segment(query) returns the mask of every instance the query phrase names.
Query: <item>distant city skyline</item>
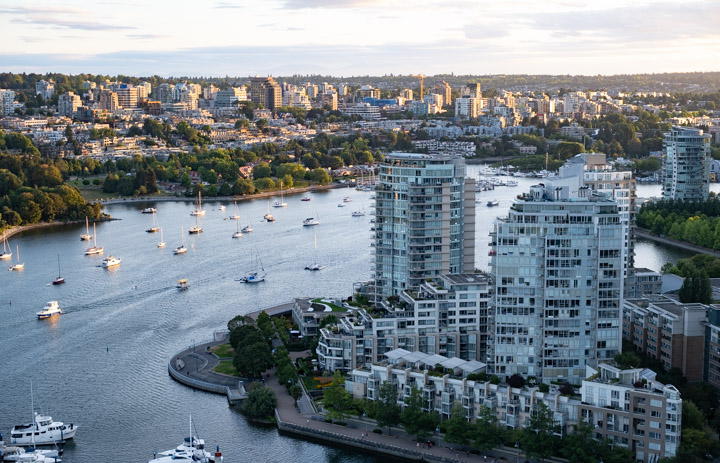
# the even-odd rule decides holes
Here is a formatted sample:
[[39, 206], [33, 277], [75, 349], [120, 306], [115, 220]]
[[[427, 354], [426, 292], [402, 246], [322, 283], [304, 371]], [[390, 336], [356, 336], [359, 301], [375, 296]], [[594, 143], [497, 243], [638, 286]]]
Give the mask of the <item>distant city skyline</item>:
[[716, 23], [720, 13], [720, 2], [700, 0], [682, 4], [664, 0], [642, 0], [627, 6], [620, 0], [589, 2], [511, 0], [502, 2], [462, 2], [455, 0], [392, 1], [370, 0], [271, 0], [263, 2], [231, 1], [191, 2], [186, 0], [139, 3], [100, 1], [89, 6], [85, 1], [67, 0], [62, 3], [31, 0], [20, 2], [0, 2], [0, 71], [180, 76], [217, 76], [319, 74], [339, 76], [424, 73], [429, 74], [569, 74], [584, 75], [708, 71], [719, 70], [713, 58], [720, 54], [720, 31]]

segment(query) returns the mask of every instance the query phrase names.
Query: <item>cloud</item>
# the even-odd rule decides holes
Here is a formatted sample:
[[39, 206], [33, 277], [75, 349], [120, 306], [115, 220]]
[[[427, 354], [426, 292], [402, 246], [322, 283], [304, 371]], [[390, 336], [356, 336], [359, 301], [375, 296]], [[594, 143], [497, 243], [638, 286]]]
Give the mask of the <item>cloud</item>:
[[86, 11], [69, 8], [63, 8], [51, 7], [47, 8], [27, 7], [14, 7], [10, 8], [0, 9], [0, 15], [8, 15], [17, 16], [9, 22], [20, 24], [47, 26], [63, 29], [67, 29], [97, 31], [108, 31], [134, 29], [136, 27], [104, 24], [91, 19], [85, 19]]
[[220, 2], [214, 6], [214, 8], [219, 9], [238, 9], [245, 8], [245, 6], [243, 5], [227, 2], [222, 2], [223, 1]]
[[160, 34], [127, 34], [126, 37], [133, 39], [148, 40], [164, 38], [170, 37], [168, 35]]
[[338, 9], [364, 7], [379, 4], [381, 0], [287, 0], [284, 5], [285, 8], [294, 9], [310, 9], [327, 8]]
[[505, 37], [510, 35], [508, 29], [509, 25], [496, 25], [481, 23], [475, 23], [464, 26], [463, 31], [466, 38], [473, 40], [488, 40]]

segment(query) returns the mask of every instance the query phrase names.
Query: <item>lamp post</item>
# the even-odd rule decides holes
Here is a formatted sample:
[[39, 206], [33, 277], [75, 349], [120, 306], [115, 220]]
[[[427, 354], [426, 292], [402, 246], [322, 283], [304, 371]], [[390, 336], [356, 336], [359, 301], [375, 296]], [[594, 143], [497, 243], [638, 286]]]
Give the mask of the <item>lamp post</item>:
[[516, 459], [516, 463], [519, 463], [519, 458], [520, 454], [519, 443], [520, 442], [516, 441], [515, 446], [517, 453]]

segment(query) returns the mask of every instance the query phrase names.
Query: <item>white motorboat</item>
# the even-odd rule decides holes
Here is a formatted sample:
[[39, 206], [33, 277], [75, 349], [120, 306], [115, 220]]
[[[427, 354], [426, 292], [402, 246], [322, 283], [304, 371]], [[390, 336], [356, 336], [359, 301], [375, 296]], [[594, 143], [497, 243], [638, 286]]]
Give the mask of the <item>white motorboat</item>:
[[94, 223], [94, 232], [92, 236], [93, 236], [94, 240], [94, 244], [91, 248], [86, 248], [85, 253], [85, 255], [93, 255], [102, 254], [104, 250], [104, 248], [97, 245], [97, 240], [96, 227]]
[[301, 198], [301, 201], [306, 202], [311, 200], [311, 198], [307, 196], [305, 196]]
[[36, 314], [39, 320], [40, 319], [48, 318], [57, 314], [62, 314], [62, 310], [60, 309], [58, 301], [48, 301], [42, 310]]
[[89, 227], [88, 218], [86, 215], [86, 232], [85, 234], [81, 234], [80, 237], [81, 241], [88, 241], [92, 239], [92, 235], [89, 234]]
[[494, 207], [499, 205], [499, 201], [497, 200], [489, 200], [486, 205], [488, 206], [486, 207]]
[[120, 265], [120, 264], [122, 260], [112, 255], [110, 255], [103, 259], [101, 266], [104, 268], [109, 268]]
[[17, 446], [52, 445], [63, 443], [68, 440], [73, 439], [78, 427], [73, 424], [65, 424], [62, 422], [54, 422], [50, 416], [40, 415], [34, 411], [34, 419], [33, 423], [14, 426], [11, 431], [10, 444]]
[[40, 450], [36, 449], [32, 451], [27, 451], [21, 447], [12, 446], [7, 448], [6, 446], [4, 454], [0, 454], [2, 457], [2, 461], [9, 462], [32, 463], [59, 463], [63, 461], [59, 457], [59, 452], [56, 450]]
[[305, 270], [316, 271], [322, 270], [326, 268], [324, 265], [321, 265], [317, 263], [313, 263], [305, 267]]
[[344, 203], [338, 203], [337, 207], [346, 207], [346, 204]]
[[226, 206], [224, 205], [220, 205], [218, 209], [222, 212], [226, 210]]
[[181, 279], [177, 281], [176, 288], [183, 290], [188, 289], [190, 285], [188, 279]]
[[319, 221], [316, 219], [311, 217], [309, 218], [304, 219], [302, 225], [305, 226], [312, 226], [319, 225]]
[[20, 246], [16, 245], [16, 251], [17, 263], [13, 265], [8, 269], [9, 271], [22, 270], [24, 269], [24, 263], [20, 263], [19, 252], [19, 247]]
[[201, 192], [198, 192], [198, 199], [197, 208], [192, 210], [190, 214], [193, 216], [204, 216], [206, 212], [206, 211], [202, 209], [201, 194]]
[[348, 202], [352, 202], [352, 198], [349, 196], [347, 196], [343, 198], [343, 202], [347, 203]]
[[149, 207], [142, 210], [142, 213], [149, 214], [153, 214], [157, 212], [156, 208], [150, 207]]
[[208, 452], [205, 448], [205, 441], [193, 435], [192, 430], [192, 421], [190, 421], [190, 436], [184, 438], [183, 443], [171, 450], [154, 454], [154, 458], [147, 463], [168, 463], [180, 461], [184, 461], [198, 463], [219, 462], [223, 459], [218, 447], [215, 453]]
[[353, 217], [361, 217], [365, 215], [365, 212], [361, 210], [357, 210], [359, 211], [353, 211], [351, 215]]

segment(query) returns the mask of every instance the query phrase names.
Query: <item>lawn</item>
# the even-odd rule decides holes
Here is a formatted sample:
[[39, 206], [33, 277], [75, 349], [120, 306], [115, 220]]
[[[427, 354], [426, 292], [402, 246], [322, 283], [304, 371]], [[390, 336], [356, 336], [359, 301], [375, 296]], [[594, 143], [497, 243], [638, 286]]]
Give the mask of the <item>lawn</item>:
[[212, 371], [223, 374], [233, 376], [238, 376], [237, 371], [233, 365], [233, 362], [230, 360], [222, 360]]
[[231, 347], [229, 343], [225, 343], [214, 347], [209, 350], [214, 353], [220, 358], [233, 358], [235, 355], [235, 350]]
[[312, 302], [317, 303], [324, 304], [328, 306], [332, 309], [333, 312], [346, 312], [348, 311], [344, 308], [331, 303], [325, 301], [320, 298], [316, 298], [318, 299], [313, 299]]

